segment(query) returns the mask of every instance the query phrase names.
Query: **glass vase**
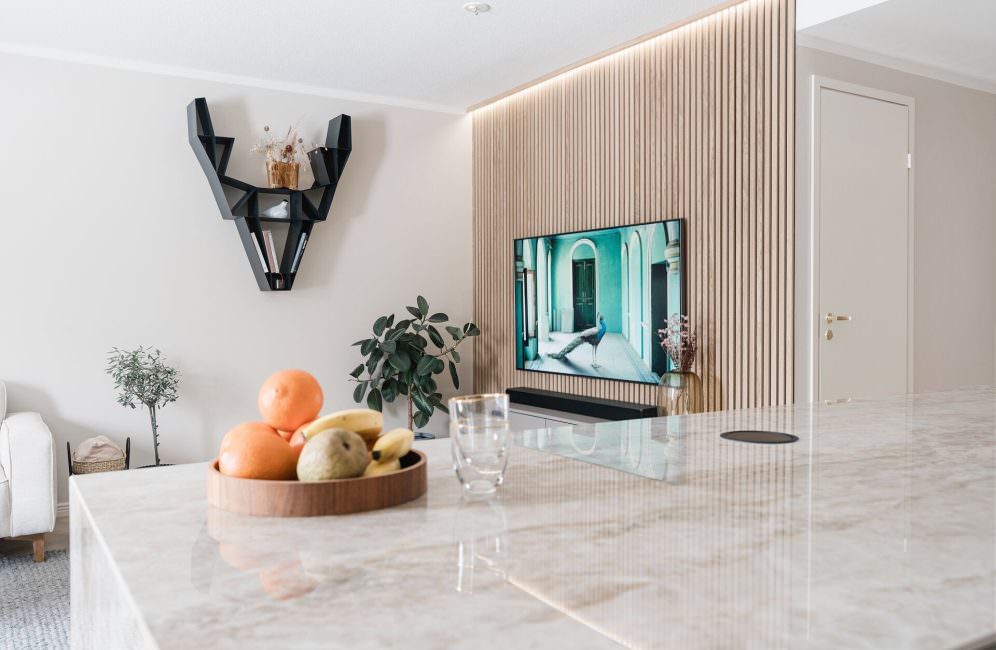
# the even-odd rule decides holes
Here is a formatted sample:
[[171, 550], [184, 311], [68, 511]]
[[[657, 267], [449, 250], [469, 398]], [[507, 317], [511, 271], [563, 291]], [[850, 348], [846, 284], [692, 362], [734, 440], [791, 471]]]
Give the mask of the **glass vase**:
[[699, 413], [703, 411], [703, 400], [702, 381], [696, 373], [691, 371], [672, 371], [662, 375], [659, 383], [657, 403], [658, 416], [666, 416], [693, 413]]
[[297, 190], [298, 184], [299, 172], [300, 164], [295, 162], [283, 162], [272, 160], [266, 160], [267, 180], [270, 188], [284, 188], [293, 190]]

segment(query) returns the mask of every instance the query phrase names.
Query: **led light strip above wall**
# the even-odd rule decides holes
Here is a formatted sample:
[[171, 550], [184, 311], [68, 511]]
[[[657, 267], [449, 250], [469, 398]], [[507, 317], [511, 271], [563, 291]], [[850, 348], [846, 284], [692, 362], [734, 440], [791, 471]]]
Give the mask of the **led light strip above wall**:
[[468, 107], [467, 111], [472, 112], [489, 106], [515, 95], [537, 89], [550, 81], [576, 73], [587, 66], [598, 63], [631, 49], [645, 45], [657, 39], [673, 36], [685, 27], [711, 19], [737, 5], [751, 0], [729, 0], [691, 16], [630, 40], [624, 43], [561, 68]]

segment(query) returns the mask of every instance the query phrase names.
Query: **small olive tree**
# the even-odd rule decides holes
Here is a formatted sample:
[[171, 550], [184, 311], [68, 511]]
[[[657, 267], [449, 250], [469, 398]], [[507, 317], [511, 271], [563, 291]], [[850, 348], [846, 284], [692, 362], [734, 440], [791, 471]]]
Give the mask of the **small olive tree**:
[[160, 466], [157, 414], [157, 410], [178, 399], [177, 388], [180, 376], [176, 369], [166, 364], [159, 349], [140, 347], [131, 351], [123, 351], [115, 348], [109, 353], [107, 371], [114, 381], [118, 404], [134, 409], [139, 405], [145, 406], [149, 412], [154, 443], [155, 465]]
[[[408, 428], [412, 430], [426, 425], [437, 408], [448, 413], [434, 375], [439, 375], [448, 368], [454, 387], [459, 389], [459, 378], [456, 365], [461, 360], [457, 348], [465, 339], [480, 335], [480, 329], [471, 321], [460, 327], [446, 324], [450, 318], [443, 312], [430, 313], [428, 301], [419, 295], [415, 306], [405, 307], [412, 318], [395, 321], [395, 315], [382, 316], [376, 319], [372, 328], [373, 337], [355, 342], [365, 360], [350, 373], [353, 382], [357, 383], [353, 396], [355, 402], [361, 403], [365, 397], [368, 408], [381, 411], [384, 401], [392, 402], [400, 395], [407, 396]], [[445, 329], [449, 336], [449, 342], [436, 326]]]

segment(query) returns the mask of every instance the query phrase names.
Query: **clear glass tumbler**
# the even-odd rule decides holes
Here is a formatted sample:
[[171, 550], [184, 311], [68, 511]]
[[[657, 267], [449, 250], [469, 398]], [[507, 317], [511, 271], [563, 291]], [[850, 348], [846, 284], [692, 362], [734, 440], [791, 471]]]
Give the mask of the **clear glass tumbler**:
[[451, 444], [456, 474], [468, 496], [486, 496], [494, 493], [503, 480], [509, 452], [508, 396], [504, 394], [482, 394], [449, 399]]

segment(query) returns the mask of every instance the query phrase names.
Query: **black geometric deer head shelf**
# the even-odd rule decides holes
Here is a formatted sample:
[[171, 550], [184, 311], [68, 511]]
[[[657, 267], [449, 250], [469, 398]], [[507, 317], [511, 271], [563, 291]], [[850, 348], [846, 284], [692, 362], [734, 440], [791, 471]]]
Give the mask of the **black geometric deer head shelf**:
[[[223, 219], [234, 221], [260, 291], [285, 291], [291, 289], [314, 224], [326, 220], [336, 188], [351, 152], [351, 118], [347, 115], [340, 115], [329, 122], [325, 146], [309, 151], [308, 156], [315, 180], [310, 188], [294, 190], [282, 188], [259, 187], [225, 175], [234, 144], [234, 138], [215, 135], [206, 100], [198, 97], [187, 106], [188, 135], [191, 146], [205, 173]], [[263, 224], [269, 222], [287, 224], [287, 234], [282, 254], [271, 264], [268, 260]], [[275, 199], [287, 202], [278, 215], [260, 204]]]

